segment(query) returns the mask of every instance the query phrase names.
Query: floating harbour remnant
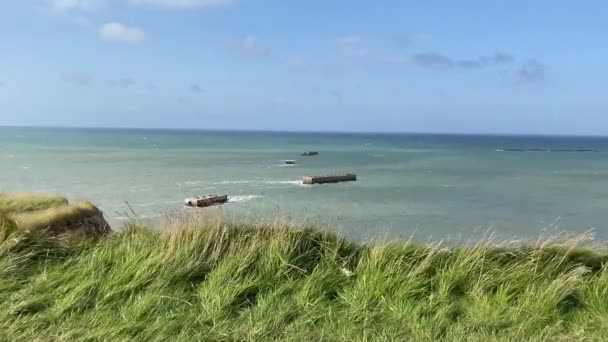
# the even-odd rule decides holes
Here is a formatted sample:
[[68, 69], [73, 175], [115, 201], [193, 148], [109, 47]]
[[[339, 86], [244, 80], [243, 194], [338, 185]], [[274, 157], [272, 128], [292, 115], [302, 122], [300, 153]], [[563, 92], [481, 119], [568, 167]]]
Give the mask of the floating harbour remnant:
[[597, 150], [591, 149], [555, 149], [533, 148], [506, 148], [501, 151], [514, 152], [598, 152]]
[[317, 184], [334, 183], [352, 181], [356, 181], [358, 177], [354, 174], [336, 174], [338, 175], [316, 176], [307, 176], [303, 177], [303, 184]]
[[196, 207], [200, 208], [223, 204], [228, 202], [228, 195], [207, 195], [205, 196], [198, 196], [190, 198], [185, 199], [184, 202], [185, 206], [190, 207]]

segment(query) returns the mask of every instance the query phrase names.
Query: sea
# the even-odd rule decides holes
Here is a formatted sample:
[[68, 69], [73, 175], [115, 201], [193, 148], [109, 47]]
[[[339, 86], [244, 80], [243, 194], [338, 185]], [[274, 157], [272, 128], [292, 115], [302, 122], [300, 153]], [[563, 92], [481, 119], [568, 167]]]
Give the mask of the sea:
[[[71, 200], [90, 200], [101, 208], [111, 225], [118, 229], [130, 220], [137, 219], [160, 225], [163, 217], [193, 209], [184, 208], [183, 201], [186, 197], [209, 194], [229, 195], [229, 203], [217, 208], [199, 209], [202, 215], [220, 215], [227, 220], [286, 221], [299, 225], [316, 224], [334, 228], [355, 239], [377, 237], [427, 239], [468, 239], [492, 233], [505, 238], [532, 238], [545, 232], [592, 233], [599, 239], [608, 239], [608, 138], [591, 137], [342, 133], [251, 132], [179, 130], [64, 128], [24, 128], [2, 127], [0, 131], [0, 191], [27, 191], [63, 194]], [[357, 175], [357, 182], [320, 185], [302, 185], [302, 176], [327, 174], [352, 173]], [[303, 151], [319, 151], [317, 156], [300, 156]], [[295, 160], [295, 165], [286, 165], [284, 160]]]

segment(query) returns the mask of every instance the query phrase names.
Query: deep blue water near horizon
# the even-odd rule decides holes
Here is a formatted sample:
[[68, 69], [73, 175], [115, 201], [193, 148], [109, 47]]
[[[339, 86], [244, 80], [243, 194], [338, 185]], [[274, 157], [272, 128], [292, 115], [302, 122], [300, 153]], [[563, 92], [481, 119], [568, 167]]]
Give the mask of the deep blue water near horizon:
[[[178, 130], [50, 128], [6, 128], [0, 128], [0, 191], [33, 191], [62, 193], [73, 199], [88, 199], [99, 205], [113, 224], [118, 225], [128, 216], [129, 206], [141, 217], [153, 219], [164, 213], [184, 210], [180, 203], [185, 197], [210, 193], [229, 194], [232, 202], [222, 207], [224, 216], [236, 219], [272, 219], [278, 216], [290, 218], [297, 222], [324, 223], [335, 225], [355, 238], [385, 235], [409, 237], [413, 232], [417, 238], [476, 237], [489, 229], [505, 237], [535, 237], [545, 228], [580, 233], [593, 228], [600, 239], [608, 239], [608, 138], [598, 137], [509, 136], [416, 134], [243, 132]], [[335, 173], [352, 172], [358, 175], [358, 182], [315, 186], [301, 186], [301, 176]], [[508, 149], [591, 150], [595, 152], [521, 152]], [[316, 157], [301, 157], [299, 153], [310, 150], [320, 151]], [[295, 158], [296, 166], [286, 166], [280, 161]]]

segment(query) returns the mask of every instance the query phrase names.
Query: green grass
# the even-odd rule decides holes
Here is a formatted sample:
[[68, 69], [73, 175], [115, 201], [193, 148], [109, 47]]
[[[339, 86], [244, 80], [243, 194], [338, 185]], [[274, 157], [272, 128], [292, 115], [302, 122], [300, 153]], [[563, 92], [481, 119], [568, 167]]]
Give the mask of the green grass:
[[[607, 255], [600, 249], [585, 249], [576, 239], [562, 242], [540, 240], [532, 244], [498, 246], [490, 241], [456, 248], [399, 241], [369, 245], [350, 242], [333, 234], [314, 229], [293, 229], [284, 225], [228, 224], [188, 219], [173, 224], [164, 231], [152, 230], [136, 224], [96, 242], [44, 236], [33, 230], [6, 229], [12, 233], [0, 241], [0, 340], [85, 341], [149, 341], [242, 341], [246, 340], [331, 341], [396, 340], [435, 341], [439, 340], [496, 341], [548, 340], [555, 341], [589, 340], [608, 341], [608, 286]], [[8, 219], [2, 219], [0, 225], [15, 225]]]
[[8, 214], [29, 212], [47, 209], [67, 204], [68, 202], [65, 198], [57, 195], [23, 193], [4, 193], [0, 192], [0, 213]]
[[90, 202], [82, 202], [70, 203], [64, 198], [59, 196], [23, 193], [0, 193], [0, 241], [17, 230], [24, 231], [34, 231], [38, 234], [49, 235], [60, 235], [71, 234], [71, 238], [92, 238], [102, 236], [111, 230], [103, 218], [102, 212]]
[[53, 207], [41, 210], [21, 213], [16, 213], [11, 216], [18, 225], [19, 226], [34, 229], [43, 229], [51, 224], [56, 222], [61, 223], [76, 220], [82, 217], [88, 217], [96, 214], [98, 209], [94, 205], [89, 202], [79, 202], [72, 204], [63, 204]]

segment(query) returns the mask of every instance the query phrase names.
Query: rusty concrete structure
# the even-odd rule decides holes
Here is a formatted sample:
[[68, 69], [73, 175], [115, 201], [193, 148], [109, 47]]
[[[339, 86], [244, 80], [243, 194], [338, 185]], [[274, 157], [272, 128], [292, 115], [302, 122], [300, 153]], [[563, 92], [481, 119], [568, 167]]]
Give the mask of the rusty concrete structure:
[[354, 174], [336, 174], [338, 175], [316, 176], [307, 176], [303, 177], [303, 184], [317, 184], [334, 183], [352, 181], [356, 181], [358, 177]]
[[185, 206], [190, 207], [196, 207], [201, 208], [206, 207], [223, 204], [228, 202], [228, 195], [207, 195], [205, 196], [199, 196], [185, 199], [184, 202]]

